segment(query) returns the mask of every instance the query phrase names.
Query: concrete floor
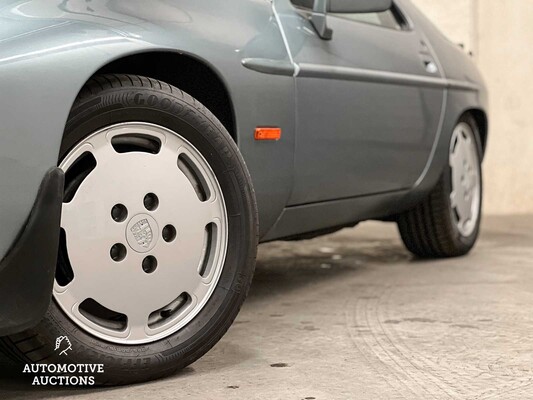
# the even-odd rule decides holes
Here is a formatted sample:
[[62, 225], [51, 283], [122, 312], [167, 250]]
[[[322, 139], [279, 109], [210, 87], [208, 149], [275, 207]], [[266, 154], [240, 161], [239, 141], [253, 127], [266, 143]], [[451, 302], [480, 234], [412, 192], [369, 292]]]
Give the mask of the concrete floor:
[[201, 360], [173, 377], [148, 384], [108, 389], [78, 390], [54, 388], [35, 390], [5, 370], [0, 375], [0, 399], [70, 398], [89, 399], [305, 399], [452, 398], [467, 399], [490, 398], [521, 399], [533, 397], [533, 217], [486, 218], [481, 241], [471, 256], [459, 259], [432, 262], [413, 260], [402, 246], [393, 224], [369, 223], [325, 237], [298, 243], [271, 243], [260, 247], [256, 277], [248, 300], [234, 325], [220, 343]]

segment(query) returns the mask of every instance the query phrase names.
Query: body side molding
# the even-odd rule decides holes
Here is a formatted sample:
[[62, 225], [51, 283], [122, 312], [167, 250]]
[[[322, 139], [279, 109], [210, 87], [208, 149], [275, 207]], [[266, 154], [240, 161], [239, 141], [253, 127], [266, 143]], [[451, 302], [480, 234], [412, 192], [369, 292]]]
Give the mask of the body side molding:
[[338, 80], [369, 82], [409, 86], [428, 87], [433, 88], [468, 91], [479, 91], [478, 85], [467, 81], [401, 73], [354, 68], [303, 63], [297, 64], [297, 71], [294, 65], [287, 61], [281, 61], [268, 59], [254, 58], [246, 58], [242, 60], [242, 65], [251, 70], [262, 73], [287, 76], [294, 76], [304, 78], [316, 78]]

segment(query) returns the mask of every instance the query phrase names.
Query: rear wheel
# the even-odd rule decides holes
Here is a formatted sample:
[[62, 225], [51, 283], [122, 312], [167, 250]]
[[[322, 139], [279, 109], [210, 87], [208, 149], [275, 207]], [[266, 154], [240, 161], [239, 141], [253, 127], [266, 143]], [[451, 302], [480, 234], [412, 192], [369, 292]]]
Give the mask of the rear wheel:
[[482, 203], [482, 172], [481, 165], [482, 153], [479, 133], [475, 120], [469, 116], [465, 116], [460, 120], [453, 133], [449, 149], [449, 161], [437, 185], [425, 200], [415, 207], [401, 215], [398, 220], [398, 224], [401, 236], [408, 250], [420, 257], [453, 257], [467, 254], [473, 247], [479, 234]]
[[[257, 242], [257, 212], [250, 178], [238, 149], [226, 130], [212, 114], [192, 97], [164, 83], [142, 77], [108, 75], [95, 78], [84, 88], [70, 115], [61, 151], [60, 166], [66, 174], [60, 249], [52, 303], [43, 321], [34, 329], [1, 340], [13, 356], [27, 362], [104, 363], [105, 374], [99, 378], [101, 383], [116, 384], [143, 381], [166, 375], [193, 362], [209, 350], [229, 328], [246, 296], [253, 273]], [[65, 355], [56, 351], [56, 339], [67, 336], [71, 349]]]

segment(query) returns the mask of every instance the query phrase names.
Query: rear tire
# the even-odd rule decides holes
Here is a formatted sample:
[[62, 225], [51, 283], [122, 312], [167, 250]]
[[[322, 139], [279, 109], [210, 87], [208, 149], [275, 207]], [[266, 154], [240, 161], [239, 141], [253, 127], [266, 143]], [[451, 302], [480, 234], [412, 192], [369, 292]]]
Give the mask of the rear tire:
[[[185, 325], [161, 338], [162, 327], [173, 324], [173, 319], [163, 320], [154, 331], [154, 339], [140, 337], [130, 344], [124, 335], [114, 340], [112, 335], [105, 335], [106, 329], [87, 329], [64, 307], [60, 306], [56, 290], [59, 280], [69, 281], [66, 265], [68, 259], [60, 252], [53, 300], [43, 320], [34, 328], [12, 336], [0, 338], [0, 348], [14, 360], [25, 363], [49, 363], [104, 364], [105, 374], [96, 376], [96, 383], [110, 385], [135, 383], [166, 376], [190, 364], [202, 356], [220, 340], [235, 319], [251, 284], [255, 263], [258, 235], [257, 209], [251, 179], [239, 150], [227, 131], [211, 112], [191, 96], [163, 82], [144, 77], [131, 75], [105, 75], [95, 77], [84, 87], [74, 105], [68, 120], [60, 153], [60, 162], [64, 163], [76, 148], [101, 132], [106, 134], [108, 127], [149, 126], [159, 131], [164, 145], [165, 134], [179, 136], [184, 147], [164, 148], [165, 159], [174, 160], [153, 184], [156, 189], [166, 175], [167, 180], [161, 189], [160, 210], [164, 205], [163, 192], [178, 183], [173, 174], [183, 182], [191, 179], [191, 188], [182, 188], [176, 193], [199, 190], [193, 183], [202, 184], [201, 174], [195, 164], [180, 176], [178, 151], [189, 145], [188, 154], [198, 151], [197, 159], [204, 159], [215, 177], [209, 182], [217, 182], [224, 204], [227, 243], [213, 288], [203, 304]], [[142, 220], [133, 220], [133, 208], [142, 209], [142, 197], [125, 203], [130, 211], [128, 217], [122, 204], [105, 210], [106, 223], [113, 227], [116, 220], [117, 231], [128, 224], [129, 217], [135, 226], [126, 226], [126, 236], [109, 237], [110, 246], [116, 241], [125, 244], [107, 251], [107, 265], [119, 267], [130, 262], [121, 251], [137, 260], [138, 252], [148, 255], [160, 246], [167, 253], [172, 241], [192, 242], [186, 225], [180, 230], [180, 221], [189, 220], [183, 212], [171, 222], [178, 228], [162, 229], [173, 218], [170, 210], [161, 221], [155, 211], [159, 204], [145, 203]], [[94, 170], [108, 167], [115, 158], [124, 157], [119, 153], [129, 151], [132, 157], [139, 146], [147, 146], [147, 154], [156, 141], [151, 141], [134, 129], [131, 143], [119, 142], [115, 152], [107, 150], [106, 157]], [[144, 182], [150, 183], [158, 175], [142, 176], [150, 172], [151, 155], [144, 155], [133, 171], [122, 170], [127, 177], [137, 174], [140, 181], [125, 180], [117, 195], [130, 193]], [[141, 264], [136, 260], [131, 266], [138, 276], [153, 279], [157, 274], [182, 265], [180, 260], [165, 266], [160, 259], [159, 264], [151, 262]], [[66, 185], [66, 197], [70, 188], [81, 187], [93, 173], [75, 175], [75, 170]], [[129, 283], [141, 303], [160, 294], [146, 292], [143, 287]], [[65, 356], [55, 350], [57, 339], [64, 336], [70, 340], [71, 348]], [[209, 232], [199, 259], [204, 263], [215, 236], [222, 235], [220, 229], [214, 237]], [[174, 302], [162, 306], [154, 318], [166, 318], [171, 312], [170, 307], [182, 307]], [[102, 253], [98, 248], [87, 248], [84, 254], [91, 259]], [[110, 288], [106, 293], [108, 300], [112, 285], [123, 286], [121, 281], [100, 280]], [[151, 227], [146, 220], [160, 229], [149, 233], [149, 239], [139, 228]], [[101, 193], [101, 202], [118, 190], [109, 184], [112, 190]], [[135, 227], [137, 235], [131, 245], [128, 236]], [[200, 287], [197, 274], [192, 276], [193, 287]], [[204, 269], [198, 264], [189, 263], [194, 271]], [[199, 304], [201, 294], [193, 293], [192, 298]], [[109, 317], [111, 323], [120, 319], [117, 314]], [[98, 295], [103, 289], [88, 285]], [[97, 216], [87, 215], [85, 219], [97, 221]], [[152, 250], [147, 250], [156, 240], [156, 234], [158, 242]], [[174, 286], [162, 283], [165, 291]], [[97, 326], [99, 319], [95, 318], [90, 326]], [[193, 182], [191, 174], [201, 175]], [[71, 262], [76, 277], [76, 262]], [[207, 293], [207, 289], [199, 289], [199, 293]], [[184, 302], [179, 292], [177, 300]], [[101, 204], [97, 197], [92, 203]], [[150, 326], [152, 313], [146, 324]], [[101, 234], [107, 239], [108, 231]]]
[[[450, 146], [450, 161], [446, 166], [438, 183], [425, 200], [412, 209], [400, 215], [397, 221], [402, 240], [409, 251], [418, 257], [427, 258], [442, 258], [462, 256], [470, 252], [474, 246], [479, 234], [482, 204], [482, 172], [481, 168], [482, 152], [479, 130], [475, 121], [471, 116], [467, 115], [461, 118], [454, 132]], [[458, 139], [463, 143], [464, 148], [458, 149]], [[457, 205], [459, 194], [463, 203]]]

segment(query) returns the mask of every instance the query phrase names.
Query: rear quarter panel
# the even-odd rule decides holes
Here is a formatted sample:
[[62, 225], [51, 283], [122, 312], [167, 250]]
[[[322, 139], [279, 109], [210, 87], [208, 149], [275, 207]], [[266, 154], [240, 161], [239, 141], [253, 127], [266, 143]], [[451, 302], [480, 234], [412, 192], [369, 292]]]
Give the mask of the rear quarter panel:
[[448, 160], [449, 146], [453, 130], [461, 116], [468, 110], [476, 109], [488, 114], [488, 92], [483, 78], [472, 57], [467, 54], [458, 44], [452, 42], [409, 0], [395, 0], [401, 10], [405, 12], [413, 26], [424, 35], [437, 58], [445, 79], [451, 83], [446, 92], [445, 110], [438, 139], [437, 139], [433, 153], [423, 173], [418, 180], [414, 188], [402, 201], [403, 208], [408, 207], [420, 200], [437, 182]]

